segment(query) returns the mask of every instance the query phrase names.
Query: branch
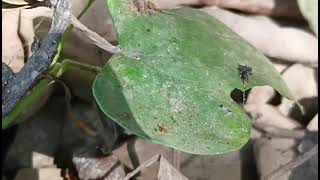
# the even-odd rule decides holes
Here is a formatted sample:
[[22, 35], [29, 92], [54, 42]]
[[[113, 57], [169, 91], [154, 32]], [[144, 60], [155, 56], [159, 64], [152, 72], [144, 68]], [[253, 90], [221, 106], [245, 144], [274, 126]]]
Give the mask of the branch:
[[315, 155], [318, 153], [318, 144], [317, 144], [307, 152], [302, 155], [301, 155], [287, 163], [264, 177], [262, 180], [271, 180], [276, 178], [290, 171], [299, 166], [310, 159]]
[[54, 10], [53, 18], [50, 30], [47, 36], [39, 43], [32, 49], [33, 53], [24, 66], [21, 71], [13, 75], [13, 78], [3, 87], [4, 91], [2, 91], [2, 119], [4, 119], [11, 111], [34, 86], [42, 78], [43, 74], [49, 67], [55, 55], [58, 44], [62, 36], [68, 25], [69, 20], [71, 13], [70, 14], [71, 5], [68, 0], [51, 0], [52, 5]]

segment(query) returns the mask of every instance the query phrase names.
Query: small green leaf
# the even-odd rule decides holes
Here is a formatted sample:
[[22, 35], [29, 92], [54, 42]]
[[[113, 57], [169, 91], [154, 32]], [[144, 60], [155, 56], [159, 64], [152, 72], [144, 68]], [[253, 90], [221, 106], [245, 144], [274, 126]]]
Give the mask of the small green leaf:
[[[234, 102], [230, 96], [231, 92], [235, 89], [247, 89], [254, 86], [269, 85], [273, 87], [281, 94], [292, 99], [290, 92], [277, 71], [265, 57], [244, 40], [219, 21], [197, 10], [185, 8], [167, 11], [159, 11], [139, 12], [135, 6], [127, 0], [108, 0], [108, 5], [118, 36], [118, 40], [122, 50], [122, 54], [114, 55], [104, 67], [96, 79], [93, 86], [93, 93], [97, 102], [102, 110], [112, 119], [126, 129], [145, 139], [190, 153], [201, 154], [219, 154], [237, 150], [243, 146], [249, 139], [251, 125], [248, 117], [241, 106]], [[244, 87], [237, 70], [238, 65], [244, 65], [252, 67], [252, 73]]]

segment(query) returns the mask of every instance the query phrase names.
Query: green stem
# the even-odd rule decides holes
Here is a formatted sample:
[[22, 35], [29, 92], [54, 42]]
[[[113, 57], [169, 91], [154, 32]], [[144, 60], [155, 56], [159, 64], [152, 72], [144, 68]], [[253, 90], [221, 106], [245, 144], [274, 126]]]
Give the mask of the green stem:
[[81, 70], [82, 71], [90, 71], [96, 73], [96, 74], [100, 72], [101, 70], [101, 68], [97, 66], [92, 65], [85, 63], [80, 62], [71, 60], [69, 59], [64, 59], [61, 64], [62, 65], [61, 70], [61, 75], [69, 69], [72, 68], [77, 68]]

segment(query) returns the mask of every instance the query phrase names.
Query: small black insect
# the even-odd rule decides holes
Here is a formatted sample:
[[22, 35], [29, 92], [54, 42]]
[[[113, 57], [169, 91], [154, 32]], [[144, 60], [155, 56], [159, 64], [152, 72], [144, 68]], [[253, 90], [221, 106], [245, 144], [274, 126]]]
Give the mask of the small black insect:
[[245, 66], [241, 65], [238, 65], [237, 69], [238, 71], [239, 76], [243, 83], [247, 83], [249, 81], [249, 77], [253, 74], [252, 72], [252, 68], [248, 66], [244, 65]]

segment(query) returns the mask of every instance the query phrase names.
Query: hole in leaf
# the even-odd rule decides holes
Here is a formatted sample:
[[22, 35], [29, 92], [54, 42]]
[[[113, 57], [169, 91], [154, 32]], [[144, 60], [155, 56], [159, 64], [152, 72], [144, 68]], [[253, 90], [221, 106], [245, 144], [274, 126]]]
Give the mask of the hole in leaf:
[[246, 100], [251, 89], [245, 91], [245, 93], [244, 93], [240, 90], [236, 88], [231, 92], [230, 96], [233, 100], [234, 101], [237, 103], [238, 103], [242, 104], [243, 102], [243, 95], [245, 96], [245, 100]]
[[282, 100], [281, 102], [281, 96], [277, 91], [275, 95], [272, 99], [269, 100], [268, 104], [276, 106], [281, 104]]

